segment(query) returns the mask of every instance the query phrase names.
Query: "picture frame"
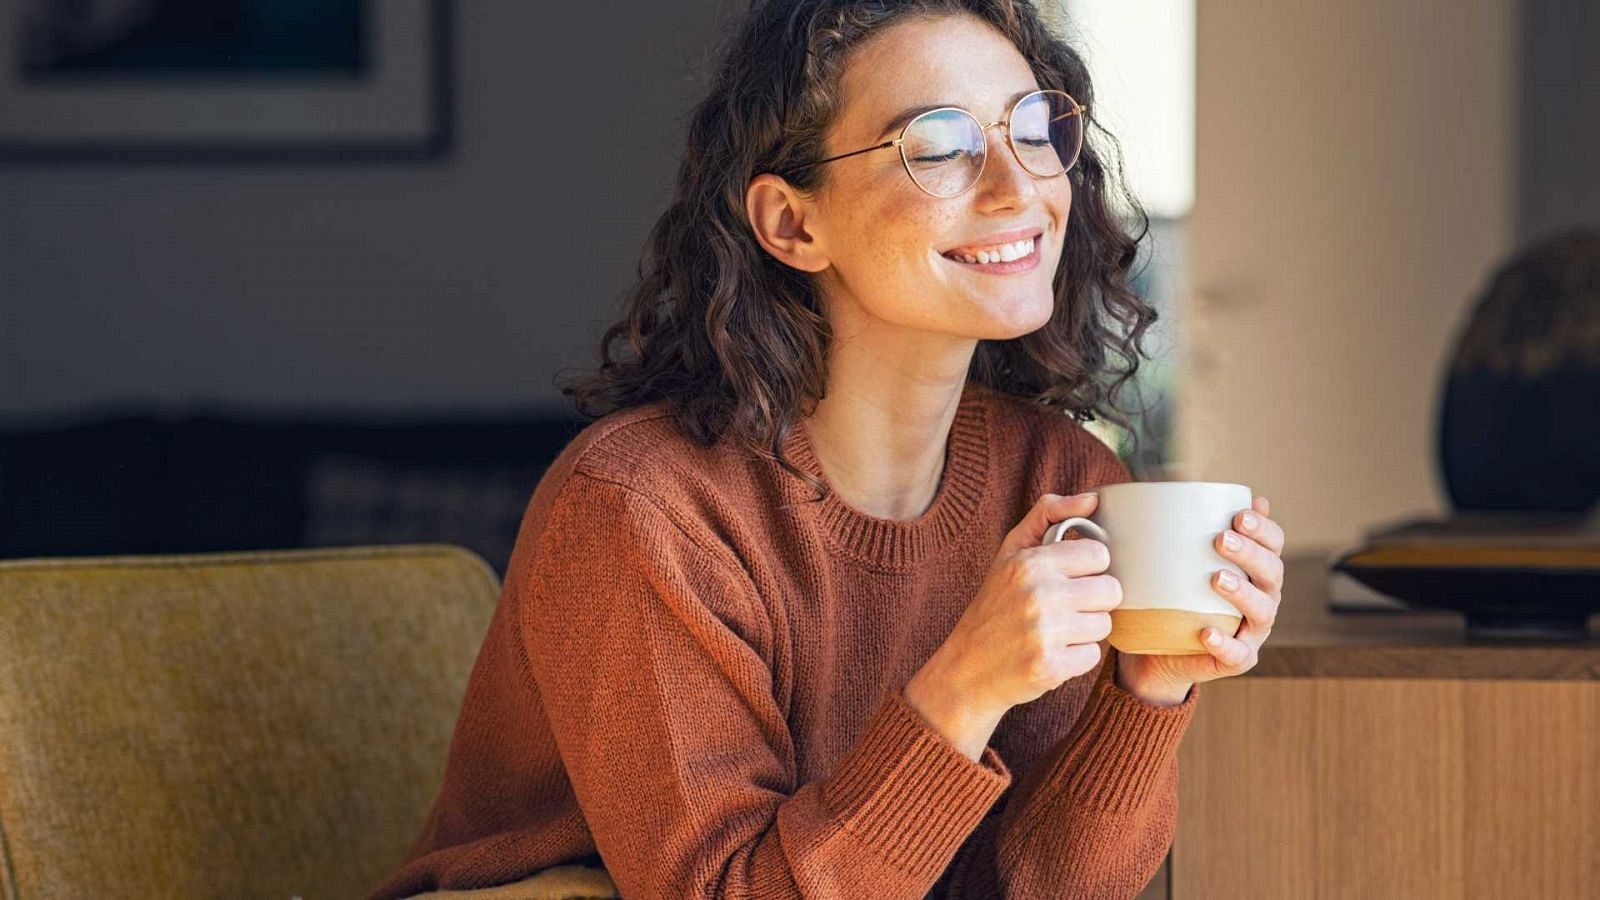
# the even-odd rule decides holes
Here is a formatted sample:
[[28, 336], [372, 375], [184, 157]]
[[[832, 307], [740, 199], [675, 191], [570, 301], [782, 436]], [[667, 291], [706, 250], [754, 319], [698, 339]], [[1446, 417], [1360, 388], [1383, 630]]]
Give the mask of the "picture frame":
[[62, 5], [55, 0], [13, 0], [0, 6], [0, 164], [219, 162], [325, 162], [434, 159], [447, 155], [453, 139], [451, 0], [231, 0], [204, 4], [182, 0], [121, 0], [123, 20], [116, 20], [117, 2]]

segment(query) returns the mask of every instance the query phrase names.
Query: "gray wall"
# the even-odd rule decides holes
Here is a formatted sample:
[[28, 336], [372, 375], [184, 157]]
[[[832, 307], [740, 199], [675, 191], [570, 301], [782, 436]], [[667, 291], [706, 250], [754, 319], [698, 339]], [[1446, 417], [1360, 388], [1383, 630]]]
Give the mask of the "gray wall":
[[[426, 409], [563, 404], [552, 379], [562, 366], [590, 364], [600, 329], [619, 307], [648, 227], [667, 200], [689, 103], [698, 97], [714, 34], [738, 0], [540, 4], [458, 0], [455, 86], [458, 132], [454, 156], [444, 162], [353, 166], [0, 167], [0, 414], [73, 411], [90, 404], [139, 400], [173, 408], [206, 401], [298, 408]], [[1600, 20], [1590, 0], [1522, 0], [1517, 231], [1520, 240], [1575, 222], [1600, 223], [1600, 50]]]
[[1521, 69], [1518, 124], [1519, 160], [1518, 236], [1521, 241], [1535, 240], [1572, 226], [1600, 227], [1600, 5], [1593, 0], [1521, 0]]
[[278, 408], [445, 409], [563, 405], [551, 379], [562, 365], [590, 363], [601, 326], [617, 308], [649, 226], [668, 198], [685, 122], [727, 1], [556, 4], [461, 1], [456, 9], [456, 148], [444, 162], [371, 165], [0, 167], [0, 414], [69, 412], [101, 403], [148, 402], [165, 409], [210, 401]]

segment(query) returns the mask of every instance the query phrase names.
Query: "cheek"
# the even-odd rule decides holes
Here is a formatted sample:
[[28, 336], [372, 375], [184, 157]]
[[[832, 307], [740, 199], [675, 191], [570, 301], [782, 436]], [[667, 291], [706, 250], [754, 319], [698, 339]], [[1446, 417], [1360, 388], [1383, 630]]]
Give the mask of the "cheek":
[[939, 235], [950, 233], [950, 224], [938, 215], [936, 207], [921, 196], [909, 197], [899, 196], [897, 192], [885, 192], [872, 202], [859, 204], [852, 215], [850, 234], [854, 236], [847, 254], [854, 263], [857, 274], [864, 281], [902, 281], [907, 278], [925, 278], [934, 265]]
[[1073, 192], [1072, 183], [1069, 175], [1054, 180], [1060, 182], [1059, 186], [1055, 186], [1046, 196], [1048, 205], [1051, 207], [1053, 216], [1064, 231], [1067, 225], [1073, 203]]

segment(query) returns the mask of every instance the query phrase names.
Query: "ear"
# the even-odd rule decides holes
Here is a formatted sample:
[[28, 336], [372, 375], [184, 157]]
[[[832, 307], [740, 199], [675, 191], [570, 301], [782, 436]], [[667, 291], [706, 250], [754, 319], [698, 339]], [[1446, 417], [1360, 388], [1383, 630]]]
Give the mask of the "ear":
[[828, 268], [830, 262], [812, 230], [814, 222], [811, 212], [814, 206], [782, 177], [769, 173], [755, 175], [747, 188], [746, 201], [747, 214], [758, 241], [765, 250], [782, 263], [802, 271], [816, 273]]

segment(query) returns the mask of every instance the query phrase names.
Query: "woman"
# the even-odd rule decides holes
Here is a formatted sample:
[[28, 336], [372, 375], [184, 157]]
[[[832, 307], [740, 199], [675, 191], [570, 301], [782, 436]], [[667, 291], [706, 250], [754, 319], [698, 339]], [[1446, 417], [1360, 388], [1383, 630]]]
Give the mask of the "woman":
[[[1217, 589], [1247, 616], [1237, 635], [1219, 635], [1209, 654], [1161, 658], [1101, 653], [1120, 590], [1098, 541], [1041, 542], [1049, 523], [1095, 510], [1091, 487], [1131, 478], [1117, 456], [1078, 422], [1103, 403], [1099, 382], [1114, 322], [1131, 326], [1124, 355], [1156, 315], [1126, 285], [1137, 244], [1110, 215], [1099, 147], [1081, 138], [1091, 86], [1081, 60], [1047, 32], [1027, 0], [757, 0], [692, 121], [674, 202], [658, 223], [625, 321], [607, 332], [600, 371], [567, 390], [584, 408], [609, 412], [566, 447], [535, 490], [455, 732], [441, 794], [407, 862], [377, 897], [504, 884], [563, 863], [603, 864], [624, 897], [1047, 897], [1135, 895], [1152, 877], [1170, 844], [1176, 815], [1177, 749], [1202, 682], [1247, 671], [1271, 625], [1280, 594], [1282, 533], [1261, 497], [1234, 520], [1239, 550], [1216, 546], [1252, 583]], [[610, 344], [625, 337], [630, 359], [612, 359]]]

